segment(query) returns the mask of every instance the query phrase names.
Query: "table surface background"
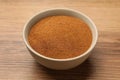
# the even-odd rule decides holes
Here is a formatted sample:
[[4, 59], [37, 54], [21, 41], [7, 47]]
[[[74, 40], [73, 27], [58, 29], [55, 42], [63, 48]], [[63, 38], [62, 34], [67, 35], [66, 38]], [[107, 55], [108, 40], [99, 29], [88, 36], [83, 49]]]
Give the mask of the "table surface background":
[[[120, 80], [120, 0], [0, 0], [0, 80]], [[99, 33], [99, 37], [98, 42], [91, 55], [84, 63], [77, 67], [73, 69], [64, 71], [58, 71], [52, 70], [45, 68], [36, 62], [31, 56], [27, 50], [22, 39], [22, 33], [23, 27], [27, 20], [36, 13], [43, 10], [51, 8], [57, 8], [56, 7], [61, 8], [59, 7], [65, 8], [63, 7], [75, 9], [84, 13], [90, 17], [95, 23], [98, 29]]]

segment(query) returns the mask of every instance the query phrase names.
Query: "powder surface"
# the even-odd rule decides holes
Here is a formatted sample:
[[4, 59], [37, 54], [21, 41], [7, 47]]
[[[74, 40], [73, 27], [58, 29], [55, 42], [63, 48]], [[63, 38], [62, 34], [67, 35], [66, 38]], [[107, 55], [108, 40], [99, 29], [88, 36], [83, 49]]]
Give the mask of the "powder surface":
[[52, 16], [44, 18], [39, 21], [34, 25], [33, 26], [30, 31], [28, 37], [29, 42], [32, 48], [39, 53], [45, 56], [53, 58], [60, 59], [72, 58], [80, 55], [86, 51], [90, 46], [92, 41], [92, 35], [91, 31], [88, 26], [85, 22], [77, 18], [70, 16], [65, 16], [59, 15], [61, 16]]

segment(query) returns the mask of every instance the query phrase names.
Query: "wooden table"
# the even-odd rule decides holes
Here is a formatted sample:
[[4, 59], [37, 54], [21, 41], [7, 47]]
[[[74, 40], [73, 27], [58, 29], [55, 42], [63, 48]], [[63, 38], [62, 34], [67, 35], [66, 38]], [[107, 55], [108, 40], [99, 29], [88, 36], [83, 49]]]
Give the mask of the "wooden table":
[[[120, 80], [120, 0], [0, 0], [0, 80]], [[24, 44], [22, 37], [22, 33], [23, 27], [26, 22], [31, 16], [40, 11], [50, 8], [57, 8], [55, 7], [60, 7], [65, 8], [63, 7], [75, 9], [84, 13], [90, 17], [95, 23], [98, 29], [99, 33], [99, 37], [98, 42], [96, 46], [92, 52], [92, 54], [84, 63], [77, 67], [73, 69], [64, 71], [58, 71], [52, 70], [45, 68], [36, 62], [31, 56], [27, 50]]]

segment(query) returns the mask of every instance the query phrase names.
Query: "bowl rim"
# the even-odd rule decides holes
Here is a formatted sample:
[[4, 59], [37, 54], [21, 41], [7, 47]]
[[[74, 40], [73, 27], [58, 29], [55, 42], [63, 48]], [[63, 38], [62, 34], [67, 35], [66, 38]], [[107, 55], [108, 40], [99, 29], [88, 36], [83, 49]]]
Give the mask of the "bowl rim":
[[[98, 36], [98, 31], [95, 24], [94, 23], [88, 16], [79, 11], [71, 9], [65, 8], [50, 8], [52, 9], [48, 9], [41, 11], [34, 15], [30, 18], [28, 20], [24, 26], [23, 31], [23, 39], [25, 44], [30, 51], [32, 51], [32, 53], [37, 55], [38, 56], [48, 60], [57, 61], [70, 61], [78, 59], [90, 53], [91, 51], [95, 46], [97, 42]], [[91, 44], [90, 47], [87, 49], [88, 50], [78, 56], [70, 58], [62, 59], [58, 59], [45, 56], [41, 54], [36, 51], [28, 44], [29, 42], [27, 40], [26, 35], [25, 37], [26, 31], [27, 26], [31, 20], [42, 13], [49, 11], [53, 11], [54, 10], [62, 10], [71, 11], [79, 14], [83, 16], [83, 17], [87, 17], [85, 18], [89, 20], [89, 21], [93, 26], [91, 27], [94, 27], [95, 33], [93, 34], [97, 34], [96, 35], [93, 43], [93, 39]]]

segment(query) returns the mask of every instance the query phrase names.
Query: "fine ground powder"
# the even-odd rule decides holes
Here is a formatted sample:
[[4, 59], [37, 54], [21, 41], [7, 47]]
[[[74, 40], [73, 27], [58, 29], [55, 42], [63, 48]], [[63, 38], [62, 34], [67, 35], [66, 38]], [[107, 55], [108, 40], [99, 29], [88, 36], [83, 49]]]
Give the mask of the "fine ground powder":
[[72, 58], [80, 55], [86, 51], [90, 46], [92, 41], [92, 35], [91, 31], [86, 23], [79, 19], [71, 16], [65, 16], [59, 15], [61, 16], [52, 16], [44, 18], [39, 21], [34, 25], [33, 26], [30, 31], [28, 37], [29, 42], [32, 48], [39, 53], [45, 56], [53, 58], [60, 59]]

